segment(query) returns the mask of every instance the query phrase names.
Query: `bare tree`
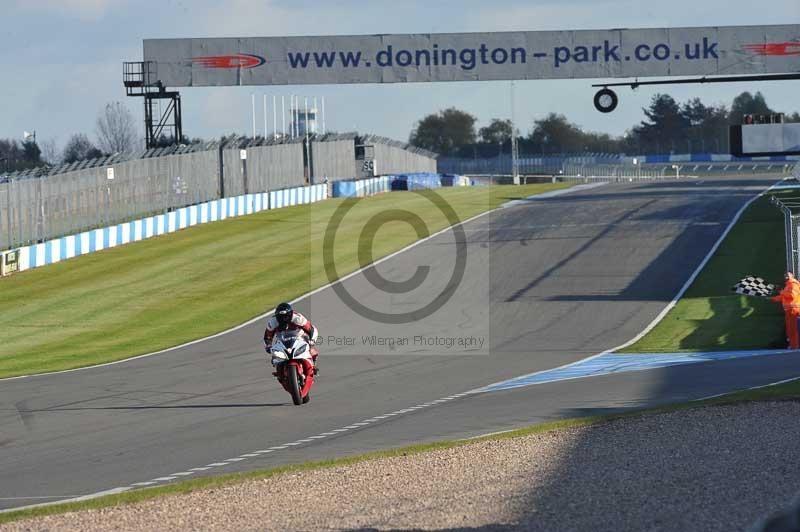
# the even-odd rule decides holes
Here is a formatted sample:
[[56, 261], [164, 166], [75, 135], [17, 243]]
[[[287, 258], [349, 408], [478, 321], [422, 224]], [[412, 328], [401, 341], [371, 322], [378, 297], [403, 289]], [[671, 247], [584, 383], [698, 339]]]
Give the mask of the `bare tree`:
[[41, 159], [46, 163], [52, 165], [58, 164], [60, 158], [59, 153], [57, 149], [55, 140], [51, 138], [42, 142], [41, 147]]
[[136, 131], [134, 119], [131, 113], [120, 101], [107, 104], [97, 117], [96, 130], [99, 146], [102, 151], [110, 154], [117, 153], [123, 153], [131, 151], [136, 148]]
[[103, 156], [103, 153], [94, 146], [85, 134], [80, 133], [78, 134], [73, 134], [66, 143], [62, 156], [63, 163], [71, 163], [80, 160], [97, 158]]

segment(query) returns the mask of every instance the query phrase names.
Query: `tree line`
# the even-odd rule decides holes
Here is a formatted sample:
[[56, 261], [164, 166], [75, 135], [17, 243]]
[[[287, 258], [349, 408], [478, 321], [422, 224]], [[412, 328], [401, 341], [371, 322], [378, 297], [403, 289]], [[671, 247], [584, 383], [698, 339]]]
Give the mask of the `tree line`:
[[[529, 154], [580, 153], [586, 152], [601, 153], [657, 154], [684, 153], [729, 153], [729, 125], [741, 124], [745, 115], [769, 115], [777, 113], [767, 103], [762, 93], [744, 92], [735, 97], [729, 109], [726, 105], [706, 105], [697, 97], [680, 104], [668, 94], [654, 94], [649, 106], [643, 109], [646, 119], [630, 127], [623, 136], [617, 136], [584, 130], [561, 114], [553, 113], [535, 121], [526, 135], [517, 134], [520, 153]], [[455, 108], [450, 108], [426, 116], [417, 122], [409, 137], [410, 144], [447, 156], [471, 158], [476, 157], [493, 157], [504, 153], [509, 155], [513, 127], [510, 120], [495, 118], [486, 126], [476, 129], [478, 119], [469, 113]], [[800, 113], [796, 112], [785, 116], [787, 122], [800, 122]]]
[[141, 142], [132, 113], [120, 102], [113, 102], [105, 105], [98, 114], [95, 125], [95, 143], [84, 133], [76, 133], [70, 136], [62, 150], [58, 151], [52, 139], [39, 143], [35, 140], [0, 139], [0, 172], [11, 172], [49, 165], [55, 165], [120, 153], [127, 153], [141, 148]]

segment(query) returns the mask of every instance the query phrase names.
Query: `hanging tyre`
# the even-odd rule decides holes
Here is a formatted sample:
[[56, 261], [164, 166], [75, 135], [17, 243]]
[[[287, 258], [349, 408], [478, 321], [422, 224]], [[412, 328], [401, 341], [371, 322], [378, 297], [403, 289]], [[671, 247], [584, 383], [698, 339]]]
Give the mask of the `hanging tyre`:
[[605, 87], [597, 92], [594, 97], [594, 107], [600, 112], [605, 113], [609, 113], [615, 110], [618, 104], [618, 98], [615, 92]]

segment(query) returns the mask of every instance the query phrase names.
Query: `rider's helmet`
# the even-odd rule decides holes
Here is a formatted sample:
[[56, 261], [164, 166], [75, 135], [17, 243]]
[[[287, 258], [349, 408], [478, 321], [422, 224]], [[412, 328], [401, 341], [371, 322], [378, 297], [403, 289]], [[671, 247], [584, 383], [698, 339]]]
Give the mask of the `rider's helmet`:
[[290, 324], [293, 317], [293, 309], [290, 303], [285, 302], [279, 304], [276, 308], [274, 314], [277, 320], [279, 325], [284, 327]]

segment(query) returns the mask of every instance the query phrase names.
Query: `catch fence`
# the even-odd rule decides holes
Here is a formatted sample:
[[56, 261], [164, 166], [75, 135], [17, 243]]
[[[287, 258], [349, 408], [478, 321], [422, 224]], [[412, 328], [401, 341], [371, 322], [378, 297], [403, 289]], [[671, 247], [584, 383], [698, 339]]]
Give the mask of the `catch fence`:
[[[743, 159], [730, 156], [705, 154], [662, 156], [623, 156], [618, 154], [589, 153], [585, 154], [560, 154], [536, 156], [522, 155], [517, 160], [517, 174], [522, 175], [560, 176], [565, 175], [601, 175], [627, 177], [665, 177], [671, 175], [750, 175], [760, 173], [789, 173], [797, 161], [785, 158]], [[513, 162], [510, 155], [503, 155], [492, 158], [438, 158], [438, 172], [465, 175], [513, 175]]]
[[[786, 258], [786, 271], [791, 272], [796, 276], [800, 275], [800, 194], [795, 193], [790, 195], [780, 196], [772, 196], [771, 201], [776, 207], [780, 208], [784, 215], [785, 248]], [[800, 162], [793, 168], [792, 175], [795, 179], [800, 181]], [[782, 187], [776, 187], [772, 190], [780, 190]]]
[[[284, 189], [339, 179], [353, 179], [356, 175], [355, 135], [349, 135], [349, 143], [332, 142], [337, 136], [325, 136], [312, 140], [310, 150], [306, 150], [304, 139], [241, 139], [220, 143], [152, 149], [135, 155], [106, 157], [50, 168], [0, 175], [0, 251], [32, 244], [91, 229], [113, 225], [221, 198]], [[380, 137], [365, 137], [384, 150], [387, 163], [406, 172], [427, 171], [435, 167], [435, 155]]]

